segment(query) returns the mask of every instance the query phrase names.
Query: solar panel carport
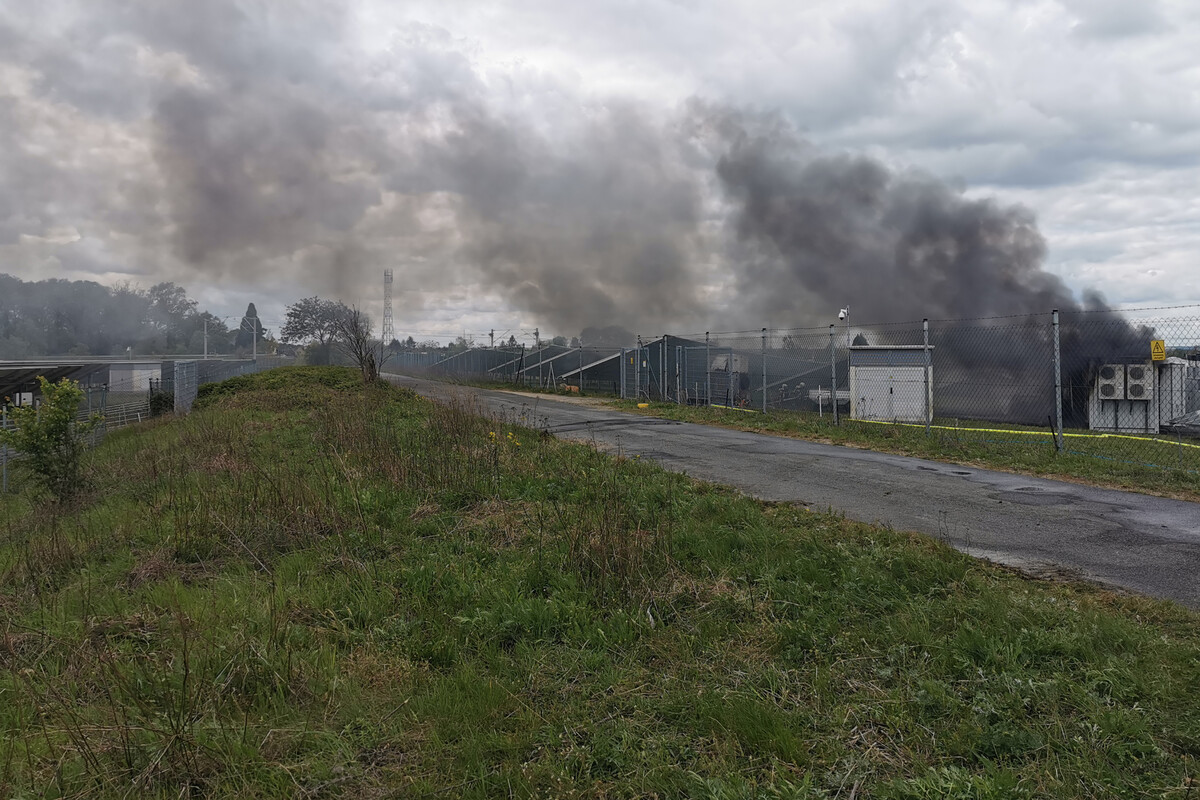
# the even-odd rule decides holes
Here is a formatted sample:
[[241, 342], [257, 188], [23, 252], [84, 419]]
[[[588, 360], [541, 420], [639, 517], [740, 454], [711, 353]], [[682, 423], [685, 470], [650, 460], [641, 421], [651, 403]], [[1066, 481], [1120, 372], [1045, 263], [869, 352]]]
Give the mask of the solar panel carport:
[[5, 398], [14, 397], [21, 393], [36, 392], [38, 387], [37, 377], [42, 376], [52, 382], [57, 382], [63, 378], [69, 378], [85, 385], [99, 385], [108, 383], [109, 363], [48, 363], [22, 362], [6, 364], [0, 363], [0, 402]]

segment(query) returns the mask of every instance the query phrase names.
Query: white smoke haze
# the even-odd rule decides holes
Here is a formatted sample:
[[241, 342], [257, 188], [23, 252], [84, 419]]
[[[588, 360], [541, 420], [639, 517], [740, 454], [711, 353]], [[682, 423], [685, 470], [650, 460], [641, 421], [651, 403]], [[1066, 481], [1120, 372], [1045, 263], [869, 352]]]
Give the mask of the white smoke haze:
[[[143, 0], [63, 0], [0, 12], [0, 270], [28, 279], [55, 277], [179, 282], [207, 305], [223, 297], [238, 313], [249, 296], [270, 320], [288, 302], [313, 293], [343, 299], [378, 314], [381, 271], [395, 269], [397, 328], [485, 321], [569, 334], [612, 326], [649, 333], [821, 322], [852, 294], [858, 320], [985, 316], [1078, 307], [1074, 291], [1046, 269], [1047, 243], [1030, 208], [975, 196], [915, 168], [895, 168], [867, 149], [815, 145], [786, 109], [732, 99], [662, 98], [634, 90], [639, 70], [611, 69], [608, 82], [518, 62], [498, 64], [482, 45], [436, 24], [390, 19], [377, 6], [317, 0], [215, 0], [189, 5]], [[934, 37], [881, 49], [867, 71], [874, 76], [937, 49], [956, 17], [942, 6], [905, 19]], [[1109, 14], [1073, 35], [1096, 38], [1120, 23]], [[1149, 37], [1166, 17], [1142, 14], [1135, 19]], [[514, 40], [546, 41], [512, 23]], [[851, 114], [833, 103], [823, 117]]]

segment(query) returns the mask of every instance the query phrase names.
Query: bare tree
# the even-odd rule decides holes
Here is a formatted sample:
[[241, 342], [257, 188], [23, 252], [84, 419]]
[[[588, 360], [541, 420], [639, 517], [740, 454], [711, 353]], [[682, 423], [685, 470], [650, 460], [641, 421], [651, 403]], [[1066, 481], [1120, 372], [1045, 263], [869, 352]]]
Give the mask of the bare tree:
[[334, 323], [334, 340], [339, 349], [359, 367], [365, 383], [372, 383], [379, 379], [379, 371], [386, 358], [383, 349], [383, 343], [372, 339], [372, 327], [369, 317], [356, 307], [351, 307], [348, 312], [340, 316]]

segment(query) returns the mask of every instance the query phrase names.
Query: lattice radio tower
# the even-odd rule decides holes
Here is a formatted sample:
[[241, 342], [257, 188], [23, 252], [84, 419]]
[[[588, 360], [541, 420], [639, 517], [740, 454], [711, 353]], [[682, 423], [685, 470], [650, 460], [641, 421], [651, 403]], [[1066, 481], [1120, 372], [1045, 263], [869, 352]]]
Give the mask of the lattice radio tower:
[[392, 303], [392, 295], [393, 273], [393, 269], [384, 269], [384, 313], [382, 326], [382, 341], [385, 348], [390, 345], [394, 338], [394, 333]]

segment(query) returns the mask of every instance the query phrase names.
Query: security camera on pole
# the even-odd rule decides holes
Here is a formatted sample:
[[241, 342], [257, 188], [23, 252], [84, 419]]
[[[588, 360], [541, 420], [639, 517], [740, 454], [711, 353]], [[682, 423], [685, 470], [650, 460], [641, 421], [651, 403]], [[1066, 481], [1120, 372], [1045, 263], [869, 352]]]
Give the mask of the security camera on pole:
[[850, 309], [848, 305], [847, 306], [839, 310], [838, 319], [845, 321], [847, 345], [848, 349], [851, 345], [850, 328]]

